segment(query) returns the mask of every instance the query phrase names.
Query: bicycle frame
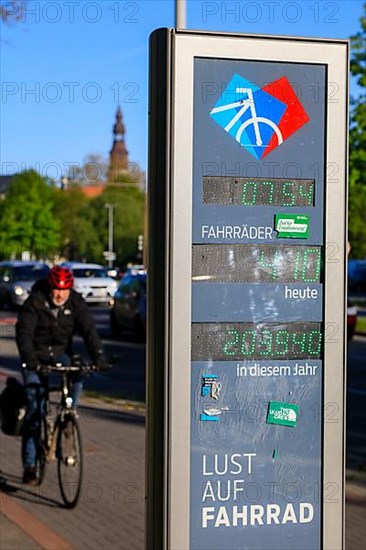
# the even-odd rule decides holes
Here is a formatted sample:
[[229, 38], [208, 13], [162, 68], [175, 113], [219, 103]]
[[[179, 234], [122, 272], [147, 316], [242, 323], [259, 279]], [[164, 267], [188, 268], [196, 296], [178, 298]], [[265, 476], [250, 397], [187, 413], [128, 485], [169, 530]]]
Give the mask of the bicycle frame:
[[[70, 375], [73, 372], [81, 372], [81, 367], [55, 365], [46, 367], [49, 373], [55, 373], [62, 376], [61, 384], [50, 386], [48, 378], [45, 385], [46, 391], [44, 409], [44, 416], [46, 421], [45, 425], [46, 431], [45, 438], [45, 442], [47, 446], [45, 450], [47, 463], [54, 461], [56, 458], [56, 452], [58, 432], [58, 428], [63, 421], [66, 414], [71, 414], [75, 415], [75, 411], [73, 408], [73, 401], [70, 396], [70, 388], [71, 384]], [[50, 395], [52, 393], [61, 392], [61, 398], [56, 407], [56, 415], [53, 417], [51, 410]]]

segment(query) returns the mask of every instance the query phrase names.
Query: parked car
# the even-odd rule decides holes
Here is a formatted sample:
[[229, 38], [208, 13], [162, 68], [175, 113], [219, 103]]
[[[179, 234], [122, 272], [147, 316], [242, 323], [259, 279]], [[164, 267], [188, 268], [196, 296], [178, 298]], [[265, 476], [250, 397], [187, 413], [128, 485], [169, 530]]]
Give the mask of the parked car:
[[353, 293], [366, 292], [366, 260], [350, 259], [348, 262], [348, 285], [349, 291]]
[[74, 289], [81, 294], [87, 303], [100, 303], [109, 304], [112, 302], [118, 283], [112, 278], [108, 276], [106, 268], [98, 264], [75, 262], [65, 262], [61, 265], [72, 270], [74, 277]]
[[42, 262], [28, 261], [2, 261], [0, 264], [0, 307], [8, 306], [11, 307], [20, 307], [25, 301], [29, 295], [33, 285], [37, 280], [48, 277], [49, 268], [48, 265]]
[[115, 294], [113, 306], [110, 312], [110, 316], [111, 332], [114, 337], [121, 337], [124, 331], [128, 331], [133, 333], [138, 341], [144, 341], [146, 337], [146, 285], [147, 277], [146, 270], [140, 266], [129, 268], [120, 281], [117, 290]]
[[347, 340], [350, 341], [354, 335], [357, 321], [357, 314], [358, 312], [357, 307], [353, 306], [349, 301], [347, 304]]

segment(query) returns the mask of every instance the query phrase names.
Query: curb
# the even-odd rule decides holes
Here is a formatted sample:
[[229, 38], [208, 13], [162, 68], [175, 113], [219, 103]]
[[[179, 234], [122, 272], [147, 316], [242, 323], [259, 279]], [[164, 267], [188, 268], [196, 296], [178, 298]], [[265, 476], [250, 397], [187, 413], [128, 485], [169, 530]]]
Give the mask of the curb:
[[[104, 409], [134, 415], [141, 417], [145, 417], [146, 413], [146, 404], [143, 402], [139, 402], [126, 399], [109, 397], [107, 394], [103, 394], [88, 396], [88, 390], [84, 390], [80, 400], [79, 406], [89, 406], [96, 409], [100, 408], [102, 404]], [[22, 374], [18, 371], [14, 371], [0, 367], [0, 382], [5, 380], [9, 377], [15, 377], [19, 382], [23, 383]]]
[[145, 403], [140, 402], [136, 402], [127, 400], [115, 398], [115, 399], [102, 394], [98, 397], [90, 397], [85, 394], [81, 396], [79, 407], [88, 406], [97, 409], [103, 405], [103, 408], [107, 410], [134, 415], [140, 417], [146, 417], [146, 407]]
[[361, 506], [366, 506], [366, 487], [365, 483], [361, 481], [357, 482], [355, 479], [351, 481], [346, 481], [346, 485], [345, 498], [347, 503], [354, 504]]

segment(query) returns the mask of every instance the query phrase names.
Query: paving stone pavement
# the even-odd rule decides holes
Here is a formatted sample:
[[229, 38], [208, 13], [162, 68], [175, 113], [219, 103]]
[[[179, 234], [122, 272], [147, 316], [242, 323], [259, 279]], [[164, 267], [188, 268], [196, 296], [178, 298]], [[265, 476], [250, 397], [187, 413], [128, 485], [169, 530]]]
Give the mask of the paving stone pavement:
[[[82, 496], [78, 505], [73, 511], [63, 508], [57, 481], [56, 463], [49, 465], [45, 481], [40, 488], [30, 488], [21, 485], [20, 439], [0, 434], [0, 490], [0, 519], [0, 550], [61, 550], [61, 545], [39, 544], [40, 538], [34, 539], [21, 528], [22, 523], [21, 516], [14, 522], [3, 515], [7, 502], [15, 502], [18, 508], [31, 515], [66, 542], [62, 548], [77, 550], [144, 550], [144, 420], [142, 416], [122, 412], [102, 403], [98, 407], [86, 405], [80, 407], [79, 416], [83, 435], [85, 455], [85, 469]], [[346, 539], [345, 550], [363, 550], [366, 546], [366, 484], [347, 482], [346, 517]]]
[[356, 484], [352, 483], [348, 483], [346, 486], [346, 523], [345, 550], [361, 550], [366, 549], [366, 483], [360, 483]]
[[[144, 440], [145, 434], [143, 417], [112, 410], [102, 403], [101, 408], [81, 406], [79, 410], [79, 416], [83, 435], [85, 455], [85, 467], [82, 494], [78, 506], [72, 510], [63, 509], [57, 481], [57, 468], [55, 463], [48, 465], [46, 477], [41, 487], [30, 488], [21, 484], [20, 439], [1, 434], [0, 453], [0, 475], [2, 492], [1, 499], [12, 499], [61, 537], [75, 550], [142, 550], [144, 546]], [[7, 550], [0, 541], [1, 550]], [[18, 546], [18, 550], [23, 550], [23, 546]]]
[[0, 546], [1, 550], [43, 550], [40, 546], [26, 534], [22, 530], [18, 525], [11, 521], [4, 515], [0, 512]]

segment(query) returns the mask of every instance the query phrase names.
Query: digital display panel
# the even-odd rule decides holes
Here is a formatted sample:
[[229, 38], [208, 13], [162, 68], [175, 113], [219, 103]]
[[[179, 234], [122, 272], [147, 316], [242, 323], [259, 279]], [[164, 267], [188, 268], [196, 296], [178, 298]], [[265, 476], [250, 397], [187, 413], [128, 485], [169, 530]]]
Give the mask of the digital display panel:
[[207, 281], [216, 282], [281, 283], [321, 283], [322, 271], [322, 247], [318, 246], [255, 244], [198, 244], [192, 246], [192, 281], [201, 282]]
[[230, 205], [255, 206], [314, 207], [315, 181], [311, 179], [254, 178], [246, 177], [219, 176], [203, 176], [203, 202], [207, 204]]
[[226, 361], [262, 359], [276, 360], [281, 359], [320, 359], [322, 355], [323, 340], [321, 323], [315, 322], [269, 323], [192, 323], [192, 361]]

